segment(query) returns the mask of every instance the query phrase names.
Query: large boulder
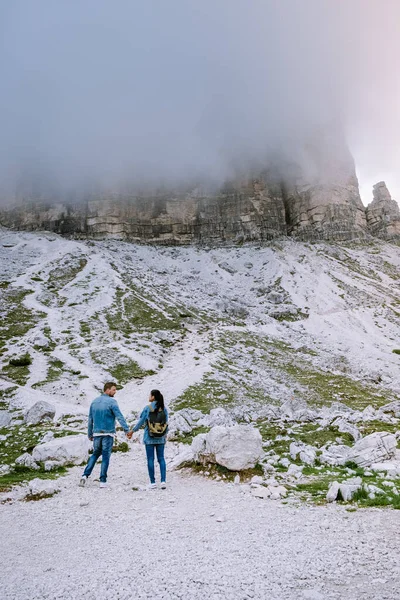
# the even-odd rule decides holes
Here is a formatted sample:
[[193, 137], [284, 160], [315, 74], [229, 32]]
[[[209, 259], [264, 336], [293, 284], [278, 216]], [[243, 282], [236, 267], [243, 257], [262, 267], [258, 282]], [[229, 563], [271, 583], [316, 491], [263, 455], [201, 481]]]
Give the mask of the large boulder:
[[35, 462], [56, 461], [60, 466], [70, 464], [80, 464], [87, 460], [90, 443], [88, 439], [85, 435], [78, 434], [70, 436], [60, 437], [35, 447], [31, 456]]
[[49, 403], [44, 401], [38, 401], [26, 412], [25, 417], [25, 422], [29, 424], [36, 424], [40, 423], [44, 421], [53, 420], [55, 415], [56, 411], [55, 407]]
[[361, 439], [351, 448], [349, 453], [347, 456], [347, 460], [355, 463], [361, 467], [367, 467], [373, 464], [387, 460], [389, 460], [395, 456], [397, 444], [396, 436], [388, 432], [375, 432]]
[[231, 427], [216, 426], [207, 434], [205, 448], [205, 455], [210, 462], [213, 462], [225, 467], [230, 470], [237, 471], [253, 468], [263, 454], [262, 443], [262, 438], [260, 432], [252, 426], [246, 425], [236, 425]]

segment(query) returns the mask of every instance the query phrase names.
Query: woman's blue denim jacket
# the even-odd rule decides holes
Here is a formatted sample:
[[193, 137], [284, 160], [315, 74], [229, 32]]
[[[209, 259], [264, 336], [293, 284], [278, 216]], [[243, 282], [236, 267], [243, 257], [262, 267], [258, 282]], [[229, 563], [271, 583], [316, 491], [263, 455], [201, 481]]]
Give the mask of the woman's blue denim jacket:
[[88, 436], [89, 438], [93, 437], [93, 434], [113, 434], [116, 432], [115, 427], [115, 420], [117, 419], [125, 432], [129, 432], [129, 427], [119, 408], [117, 401], [106, 394], [102, 394], [92, 402], [89, 413], [88, 424]]
[[[136, 425], [132, 429], [133, 432], [137, 432], [140, 428], [144, 426], [143, 443], [147, 445], [150, 444], [165, 444], [166, 440], [166, 434], [162, 437], [158, 438], [151, 437], [149, 434], [147, 421], [149, 416], [150, 410], [150, 403], [143, 410]], [[152, 402], [151, 405], [153, 411], [156, 407], [156, 402]], [[164, 409], [166, 416], [168, 422], [168, 413], [167, 409]]]

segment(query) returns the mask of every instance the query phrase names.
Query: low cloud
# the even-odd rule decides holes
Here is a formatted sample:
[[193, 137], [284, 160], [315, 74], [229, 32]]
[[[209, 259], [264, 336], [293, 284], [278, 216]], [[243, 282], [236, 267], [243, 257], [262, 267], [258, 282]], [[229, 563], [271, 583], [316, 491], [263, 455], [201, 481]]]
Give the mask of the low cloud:
[[79, 197], [96, 189], [118, 189], [184, 185], [194, 182], [220, 183], [239, 170], [262, 167], [273, 157], [284, 156], [287, 161], [298, 160], [300, 150], [320, 131], [343, 128], [355, 155], [361, 180], [374, 182], [384, 171], [393, 187], [400, 187], [398, 171], [400, 122], [400, 78], [397, 58], [400, 54], [400, 5], [390, 0], [283, 0], [205, 0], [135, 1], [71, 0], [65, 3], [40, 0], [31, 3], [17, 0], [0, 8], [0, 79], [3, 92], [0, 99], [0, 194], [4, 202], [31, 194], [46, 197], [66, 196]]

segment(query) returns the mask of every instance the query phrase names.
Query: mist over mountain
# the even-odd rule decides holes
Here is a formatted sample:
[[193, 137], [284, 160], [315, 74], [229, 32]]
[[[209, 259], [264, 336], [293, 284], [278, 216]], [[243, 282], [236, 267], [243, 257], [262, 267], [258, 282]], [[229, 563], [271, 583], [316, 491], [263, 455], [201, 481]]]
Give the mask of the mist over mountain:
[[399, 156], [397, 140], [400, 129], [398, 69], [400, 8], [392, 1], [356, 0], [346, 4], [325, 0], [275, 2], [271, 0], [202, 2], [175, 0], [168, 2], [121, 1], [116, 5], [100, 0], [60, 3], [39, 0], [34, 3], [19, 2], [0, 4], [0, 79], [3, 91], [0, 100], [0, 193], [3, 203], [22, 198], [34, 190], [37, 195], [82, 197], [93, 190], [183, 186], [201, 181], [213, 187], [245, 170], [260, 169], [271, 162], [286, 165], [298, 161], [307, 172], [307, 147], [322, 133], [334, 131], [340, 137], [347, 137], [355, 154], [360, 175], [386, 171], [397, 186], [394, 170]]

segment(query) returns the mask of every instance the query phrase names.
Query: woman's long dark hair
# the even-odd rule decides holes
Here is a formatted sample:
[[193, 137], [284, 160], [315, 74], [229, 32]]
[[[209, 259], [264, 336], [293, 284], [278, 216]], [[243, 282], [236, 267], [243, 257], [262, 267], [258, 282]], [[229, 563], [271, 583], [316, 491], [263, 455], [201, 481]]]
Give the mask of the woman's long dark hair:
[[154, 399], [156, 403], [156, 410], [160, 410], [158, 409], [164, 410], [164, 400], [163, 396], [159, 390], [151, 390], [151, 396], [155, 398]]

